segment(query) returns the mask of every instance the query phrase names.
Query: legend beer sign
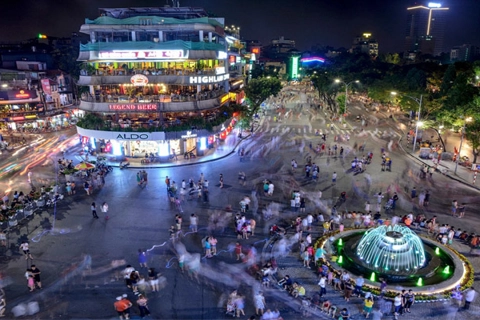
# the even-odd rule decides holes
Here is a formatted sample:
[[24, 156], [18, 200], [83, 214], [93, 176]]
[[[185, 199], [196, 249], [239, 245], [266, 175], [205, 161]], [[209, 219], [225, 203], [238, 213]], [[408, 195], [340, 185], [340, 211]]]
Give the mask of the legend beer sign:
[[157, 109], [157, 104], [109, 104], [108, 106], [109, 110], [114, 111], [156, 111]]
[[114, 50], [112, 51], [100, 51], [98, 55], [100, 59], [120, 59], [118, 60], [127, 59], [133, 59], [137, 60], [144, 59], [181, 59], [188, 58], [188, 53], [186, 56], [183, 50]]
[[217, 83], [229, 79], [229, 74], [221, 74], [223, 75], [209, 76], [193, 76], [189, 77], [189, 84], [204, 84]]

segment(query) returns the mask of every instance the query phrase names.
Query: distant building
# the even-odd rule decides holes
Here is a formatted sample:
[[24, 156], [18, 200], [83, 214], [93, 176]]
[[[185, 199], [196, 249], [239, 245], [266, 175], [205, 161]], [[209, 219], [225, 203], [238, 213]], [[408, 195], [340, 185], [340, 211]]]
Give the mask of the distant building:
[[374, 39], [372, 38], [372, 34], [370, 33], [364, 33], [360, 36], [358, 36], [354, 38], [352, 47], [350, 51], [352, 53], [365, 53], [369, 54], [372, 58], [374, 58], [378, 57], [378, 42]]
[[405, 57], [408, 57], [411, 52], [420, 52], [423, 54], [430, 54], [436, 56], [440, 55], [444, 51], [443, 44], [448, 8], [440, 6], [442, 4], [430, 2], [427, 6], [419, 5], [407, 8], [407, 21], [405, 43]]
[[479, 57], [480, 49], [479, 47], [472, 45], [468, 44], [464, 44], [462, 45], [453, 47], [450, 51], [450, 59], [452, 62], [459, 61], [473, 61], [477, 58]]
[[263, 49], [263, 56], [273, 59], [285, 59], [290, 56], [292, 52], [297, 52], [297, 49], [295, 47], [295, 40], [287, 39], [282, 36], [278, 39], [273, 39], [270, 45], [265, 46]]

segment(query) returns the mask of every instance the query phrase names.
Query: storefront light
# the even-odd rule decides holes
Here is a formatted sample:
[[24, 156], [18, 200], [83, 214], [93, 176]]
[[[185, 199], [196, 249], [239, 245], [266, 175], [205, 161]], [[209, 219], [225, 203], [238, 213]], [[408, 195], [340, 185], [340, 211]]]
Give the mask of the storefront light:
[[117, 140], [112, 140], [112, 154], [115, 156], [121, 156], [122, 154], [121, 146], [120, 142], [116, 141]]
[[201, 137], [200, 140], [200, 144], [199, 146], [200, 150], [206, 150], [207, 148], [207, 138], [205, 137]]
[[159, 156], [169, 156], [169, 149], [168, 142], [159, 142], [158, 145], [158, 150]]

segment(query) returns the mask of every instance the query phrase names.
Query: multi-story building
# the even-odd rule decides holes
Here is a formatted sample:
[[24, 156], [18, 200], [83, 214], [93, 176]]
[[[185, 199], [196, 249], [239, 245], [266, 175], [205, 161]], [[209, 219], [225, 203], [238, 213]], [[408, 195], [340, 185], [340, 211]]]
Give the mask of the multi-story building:
[[350, 51], [353, 53], [365, 53], [369, 54], [372, 58], [374, 58], [378, 57], [378, 42], [374, 39], [372, 38], [372, 34], [370, 33], [364, 33], [360, 36], [355, 37], [353, 43], [352, 47]]
[[436, 56], [441, 54], [444, 50], [443, 45], [444, 35], [446, 24], [447, 13], [449, 8], [443, 7], [438, 3], [430, 2], [427, 6], [419, 5], [407, 8], [408, 15], [407, 20], [405, 43], [405, 53], [406, 57], [410, 52], [420, 52], [423, 54], [430, 54]]
[[[24, 70], [14, 70], [0, 69], [0, 117], [3, 121], [0, 126], [12, 130], [22, 131], [32, 129], [56, 129], [69, 126], [74, 111], [66, 108], [64, 108], [73, 104], [72, 82], [69, 76], [64, 74], [60, 71], [33, 71], [38, 69], [36, 64], [32, 71], [28, 67], [35, 63], [29, 60], [27, 65]], [[22, 68], [22, 61], [18, 61], [17, 66]]]
[[287, 59], [291, 56], [291, 52], [296, 51], [295, 44], [295, 40], [287, 39], [282, 36], [278, 39], [273, 39], [270, 44], [266, 46], [262, 49], [263, 51], [263, 56], [267, 58], [276, 59]]
[[469, 44], [464, 44], [462, 45], [453, 47], [450, 51], [450, 59], [452, 62], [459, 61], [473, 61], [477, 58], [479, 57], [480, 48], [476, 46]]
[[78, 122], [77, 129], [84, 142], [119, 156], [142, 156], [146, 153], [166, 156], [194, 151], [199, 155], [218, 138], [223, 140], [231, 130], [232, 115], [220, 107], [230, 101], [227, 45], [224, 29], [224, 18], [209, 17], [203, 9], [186, 7], [161, 7], [157, 8], [100, 8], [100, 16], [93, 20], [87, 19], [79, 31], [90, 36], [90, 41], [80, 46], [79, 61], [85, 62], [78, 84], [88, 88], [82, 93], [79, 108], [88, 114]]

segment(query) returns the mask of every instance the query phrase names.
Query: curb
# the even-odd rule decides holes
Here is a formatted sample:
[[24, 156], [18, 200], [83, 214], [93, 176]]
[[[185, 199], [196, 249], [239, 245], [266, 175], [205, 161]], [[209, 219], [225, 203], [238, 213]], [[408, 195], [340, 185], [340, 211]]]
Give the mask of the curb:
[[[448, 174], [443, 174], [447, 177], [451, 179], [461, 183], [464, 185], [476, 190], [480, 191], [480, 187], [470, 184], [462, 179], [451, 175], [447, 173]], [[413, 155], [409, 152], [405, 151], [404, 147], [402, 146], [401, 142], [403, 138], [403, 136], [398, 140], [400, 148], [404, 151], [403, 152], [409, 156], [417, 162], [423, 164], [428, 165], [430, 165]], [[435, 171], [439, 171], [438, 169]]]

